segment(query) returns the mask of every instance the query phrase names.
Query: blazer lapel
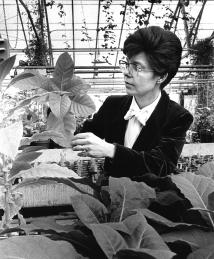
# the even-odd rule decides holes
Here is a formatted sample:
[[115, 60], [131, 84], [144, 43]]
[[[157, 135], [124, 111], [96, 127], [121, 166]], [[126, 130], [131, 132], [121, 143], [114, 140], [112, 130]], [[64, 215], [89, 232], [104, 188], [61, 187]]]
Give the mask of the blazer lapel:
[[142, 129], [140, 133], [133, 146], [133, 149], [140, 151], [141, 150], [147, 151], [146, 150], [150, 149], [150, 147], [155, 140], [154, 137], [155, 136], [159, 138], [159, 136], [161, 133], [161, 129], [165, 118], [166, 112], [167, 107], [169, 102], [169, 98], [165, 91], [162, 91], [162, 95], [155, 109], [148, 120], [146, 124]]
[[131, 104], [132, 98], [131, 96], [124, 96], [123, 102], [121, 104], [120, 108], [117, 112], [117, 114], [112, 121], [113, 126], [114, 130], [111, 134], [112, 134], [112, 139], [119, 144], [124, 145], [124, 140], [125, 132], [128, 121], [124, 119], [124, 117], [129, 108]]

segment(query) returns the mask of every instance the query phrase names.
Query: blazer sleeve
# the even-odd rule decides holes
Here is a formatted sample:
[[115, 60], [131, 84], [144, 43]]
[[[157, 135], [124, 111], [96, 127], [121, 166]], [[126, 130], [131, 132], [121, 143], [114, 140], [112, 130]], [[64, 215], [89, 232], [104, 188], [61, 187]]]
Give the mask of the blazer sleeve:
[[137, 177], [150, 173], [154, 174], [158, 176], [166, 176], [174, 171], [179, 157], [181, 153], [185, 140], [186, 132], [189, 128], [193, 120], [192, 115], [187, 111], [181, 114], [176, 116], [165, 128], [159, 142], [155, 147], [148, 151], [136, 151], [118, 144], [115, 144], [116, 148], [115, 155], [112, 160], [107, 162], [109, 169], [110, 175], [114, 177]]
[[103, 139], [104, 138], [105, 138], [104, 124], [103, 121], [104, 120], [106, 116], [106, 112], [108, 109], [108, 105], [110, 97], [107, 97], [106, 99], [98, 111], [94, 114], [92, 119], [87, 119], [83, 124], [83, 126], [80, 131], [81, 133], [88, 132], [94, 133], [97, 136]]

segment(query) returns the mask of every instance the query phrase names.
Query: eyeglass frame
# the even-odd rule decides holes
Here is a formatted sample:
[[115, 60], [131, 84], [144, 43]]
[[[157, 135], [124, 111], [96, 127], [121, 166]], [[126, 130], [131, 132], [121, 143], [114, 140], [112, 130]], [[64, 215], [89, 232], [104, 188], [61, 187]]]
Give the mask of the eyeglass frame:
[[[154, 70], [148, 69], [143, 69], [140, 64], [134, 63], [135, 62], [130, 62], [123, 60], [119, 60], [119, 66], [122, 72], [126, 71], [125, 70], [125, 69], [129, 69], [128, 70], [132, 75], [133, 73], [133, 71], [137, 73], [146, 72], [154, 72]], [[130, 65], [132, 65], [132, 70], [130, 70]], [[122, 67], [121, 64], [121, 62], [124, 66], [125, 64], [125, 67]], [[137, 69], [137, 67], [141, 69], [142, 70]]]

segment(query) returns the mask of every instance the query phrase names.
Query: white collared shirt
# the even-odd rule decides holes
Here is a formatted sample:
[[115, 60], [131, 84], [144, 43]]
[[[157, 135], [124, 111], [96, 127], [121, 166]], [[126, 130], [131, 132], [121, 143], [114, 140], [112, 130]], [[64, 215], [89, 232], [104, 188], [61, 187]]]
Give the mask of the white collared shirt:
[[156, 99], [149, 105], [140, 109], [137, 103], [136, 102], [134, 97], [132, 98], [132, 102], [128, 111], [124, 117], [124, 119], [128, 119], [130, 111], [136, 111], [134, 112], [138, 114], [137, 117], [140, 119], [141, 123], [139, 121], [136, 117], [136, 116], [131, 117], [128, 122], [125, 134], [124, 145], [126, 147], [132, 148], [132, 147], [138, 136], [143, 126], [145, 126], [147, 121], [151, 115], [158, 103], [161, 97], [161, 91], [160, 93]]

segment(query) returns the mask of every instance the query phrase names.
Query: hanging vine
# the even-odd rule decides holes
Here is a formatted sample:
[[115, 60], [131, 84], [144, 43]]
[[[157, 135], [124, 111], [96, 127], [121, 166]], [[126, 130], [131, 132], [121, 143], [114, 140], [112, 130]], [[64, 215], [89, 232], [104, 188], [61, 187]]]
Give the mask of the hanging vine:
[[[45, 7], [50, 7], [51, 9], [56, 2], [52, 0], [48, 1], [38, 0], [36, 4], [33, 0], [31, 4], [26, 5], [23, 0], [19, 0], [20, 4], [22, 5], [26, 12], [28, 18], [30, 22], [28, 26], [28, 29], [31, 35], [31, 38], [28, 43], [28, 47], [24, 51], [28, 59], [25, 61], [21, 61], [19, 65], [42, 66], [51, 65], [51, 60], [50, 53], [48, 48], [48, 44], [47, 25], [44, 21], [44, 17]], [[58, 15], [61, 17], [65, 15], [62, 3], [58, 3], [57, 6], [59, 9]]]

